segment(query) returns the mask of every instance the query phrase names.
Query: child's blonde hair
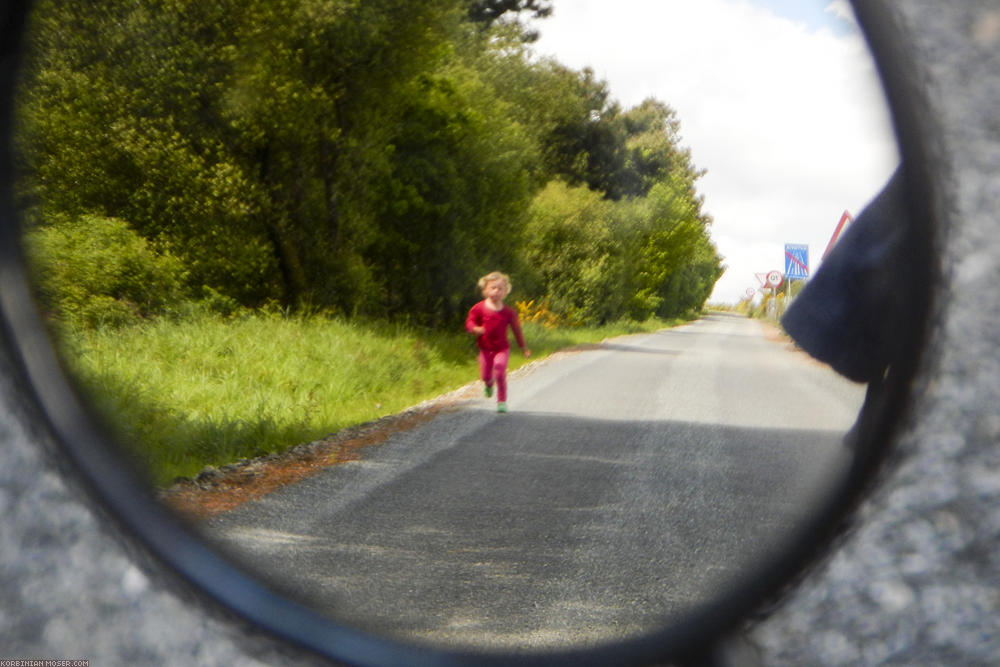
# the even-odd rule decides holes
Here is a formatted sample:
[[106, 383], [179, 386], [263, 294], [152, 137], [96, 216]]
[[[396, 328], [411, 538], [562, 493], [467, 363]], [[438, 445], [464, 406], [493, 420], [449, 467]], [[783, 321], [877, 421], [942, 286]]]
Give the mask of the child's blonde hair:
[[484, 276], [479, 279], [477, 285], [480, 290], [485, 289], [488, 284], [495, 281], [501, 281], [505, 287], [505, 295], [510, 293], [512, 288], [512, 284], [508, 275], [498, 271], [494, 271]]

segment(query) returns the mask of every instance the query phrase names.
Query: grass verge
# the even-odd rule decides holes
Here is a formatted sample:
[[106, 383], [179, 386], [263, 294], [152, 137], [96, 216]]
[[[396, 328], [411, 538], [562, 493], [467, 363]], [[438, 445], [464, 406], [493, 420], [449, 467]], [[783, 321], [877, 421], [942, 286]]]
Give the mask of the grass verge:
[[[208, 314], [183, 321], [157, 320], [126, 328], [64, 332], [61, 341], [65, 362], [98, 413], [107, 422], [125, 451], [156, 486], [166, 486], [179, 477], [192, 477], [204, 468], [283, 451], [295, 445], [316, 440], [339, 430], [397, 412], [477, 380], [474, 339], [462, 332], [426, 332], [393, 325], [355, 323], [321, 316], [301, 317], [255, 314], [227, 321]], [[620, 335], [658, 330], [679, 323], [653, 320], [643, 323], [626, 322], [598, 327], [546, 329], [528, 322], [523, 328], [535, 360], [559, 350]], [[511, 371], [527, 362], [516, 350], [511, 356]]]

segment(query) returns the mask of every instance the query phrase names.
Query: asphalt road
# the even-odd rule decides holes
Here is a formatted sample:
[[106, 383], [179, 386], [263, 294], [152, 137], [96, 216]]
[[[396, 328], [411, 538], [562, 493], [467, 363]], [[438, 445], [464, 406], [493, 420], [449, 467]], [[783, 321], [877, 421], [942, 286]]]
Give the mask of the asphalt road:
[[207, 522], [204, 528], [273, 586], [347, 624], [394, 638], [454, 648], [537, 650], [612, 641], [658, 628], [726, 585], [727, 581], [771, 550], [850, 462], [841, 438], [857, 416], [865, 391], [765, 333], [763, 324], [738, 316], [712, 315], [686, 326], [649, 335], [631, 336], [535, 365], [511, 380], [508, 415], [497, 414], [490, 399], [472, 400], [422, 426], [366, 450], [362, 460], [329, 468], [314, 477]]

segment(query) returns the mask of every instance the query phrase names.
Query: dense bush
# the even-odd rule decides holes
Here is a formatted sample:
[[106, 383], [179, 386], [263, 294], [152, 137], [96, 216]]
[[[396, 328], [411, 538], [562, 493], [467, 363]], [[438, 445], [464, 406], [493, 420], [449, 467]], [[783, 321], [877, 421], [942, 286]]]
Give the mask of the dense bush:
[[41, 303], [58, 321], [73, 327], [92, 327], [121, 325], [142, 317], [161, 314], [185, 300], [186, 269], [180, 260], [167, 252], [156, 252], [150, 243], [121, 220], [90, 215], [83, 215], [30, 229], [25, 236], [25, 245], [32, 262]]

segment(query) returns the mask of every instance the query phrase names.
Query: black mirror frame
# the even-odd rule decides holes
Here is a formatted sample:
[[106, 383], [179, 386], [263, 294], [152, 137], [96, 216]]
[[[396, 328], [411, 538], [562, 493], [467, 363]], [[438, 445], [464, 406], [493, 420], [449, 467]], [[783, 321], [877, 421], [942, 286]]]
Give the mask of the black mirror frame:
[[902, 154], [911, 215], [911, 233], [920, 241], [914, 263], [920, 267], [909, 321], [921, 323], [909, 328], [885, 381], [871, 388], [857, 428], [861, 452], [849, 478], [817, 513], [815, 520], [789, 539], [789, 550], [748, 575], [723, 597], [694, 610], [682, 622], [638, 639], [593, 648], [511, 656], [491, 653], [441, 651], [393, 642], [348, 628], [274, 593], [209, 548], [189, 527], [165, 510], [120, 458], [104, 431], [92, 420], [81, 397], [66, 378], [37, 311], [21, 254], [12, 190], [13, 160], [10, 138], [20, 39], [29, 10], [29, 0], [10, 0], [0, 14], [0, 132], [5, 140], [0, 151], [0, 342], [16, 366], [14, 380], [32, 406], [34, 421], [46, 430], [70, 464], [67, 474], [83, 485], [98, 508], [183, 585], [200, 592], [210, 606], [218, 606], [278, 638], [332, 660], [364, 665], [479, 665], [508, 664], [545, 665], [682, 663], [704, 664], [722, 640], [762, 606], [773, 602], [827, 551], [876, 477], [909, 400], [910, 386], [921, 361], [935, 270], [935, 182], [931, 162], [935, 127], [924, 103], [915, 66], [908, 57], [904, 30], [887, 1], [855, 0], [853, 4], [882, 78]]

